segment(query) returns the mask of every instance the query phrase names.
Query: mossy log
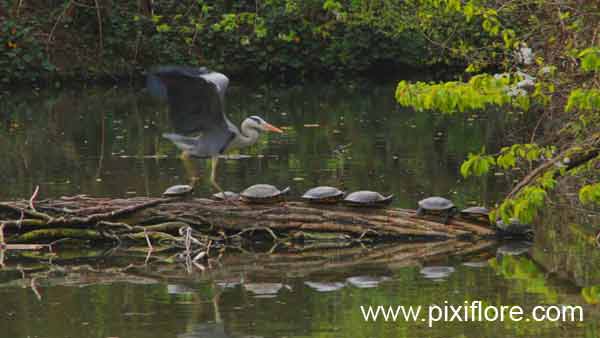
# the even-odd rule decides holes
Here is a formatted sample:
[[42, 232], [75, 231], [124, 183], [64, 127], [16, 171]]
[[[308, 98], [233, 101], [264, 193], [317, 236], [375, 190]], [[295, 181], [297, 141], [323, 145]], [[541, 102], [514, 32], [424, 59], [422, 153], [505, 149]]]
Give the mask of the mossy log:
[[150, 241], [177, 242], [188, 249], [195, 245], [208, 246], [214, 241], [224, 241], [261, 234], [281, 243], [301, 240], [305, 241], [422, 240], [436, 241], [454, 239], [475, 239], [494, 236], [496, 231], [488, 225], [454, 217], [448, 225], [441, 223], [441, 219], [434, 217], [417, 217], [414, 210], [391, 208], [354, 208], [341, 205], [317, 205], [300, 202], [289, 202], [267, 205], [262, 205], [226, 202], [200, 198], [161, 198], [139, 197], [122, 199], [96, 198], [80, 195], [50, 200], [36, 201], [34, 210], [30, 201], [17, 201], [0, 203], [0, 218], [6, 243], [46, 243], [50, 240], [65, 238], [74, 238], [93, 241], [147, 241], [150, 247]]

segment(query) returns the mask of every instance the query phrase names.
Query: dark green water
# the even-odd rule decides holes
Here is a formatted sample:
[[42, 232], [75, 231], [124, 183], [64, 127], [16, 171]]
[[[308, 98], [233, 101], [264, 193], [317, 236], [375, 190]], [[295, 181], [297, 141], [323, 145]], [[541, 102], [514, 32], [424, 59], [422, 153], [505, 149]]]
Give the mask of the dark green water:
[[[451, 196], [461, 205], [470, 201], [494, 201], [504, 184], [499, 181], [470, 180], [462, 183], [457, 168], [469, 152], [478, 151], [484, 146], [495, 148], [500, 139], [500, 121], [493, 119], [474, 119], [470, 117], [451, 119], [425, 114], [416, 114], [397, 108], [393, 99], [394, 85], [384, 87], [349, 88], [325, 87], [302, 87], [282, 89], [254, 88], [231, 88], [227, 108], [232, 121], [237, 124], [250, 115], [259, 115], [275, 125], [285, 127], [285, 135], [263, 135], [258, 145], [241, 151], [244, 158], [220, 161], [217, 179], [224, 188], [238, 191], [254, 183], [270, 183], [279, 186], [291, 186], [294, 193], [300, 194], [309, 187], [327, 184], [351, 189], [369, 189], [396, 194], [398, 206], [413, 206], [420, 197], [431, 194]], [[192, 176], [200, 177], [198, 196], [207, 195], [211, 189], [207, 179], [211, 168], [205, 160], [183, 162], [176, 147], [161, 135], [171, 129], [166, 109], [137, 91], [124, 89], [90, 89], [4, 98], [0, 110], [0, 150], [5, 156], [0, 165], [0, 179], [5, 183], [0, 195], [3, 199], [29, 196], [37, 184], [41, 186], [40, 198], [79, 193], [108, 196], [156, 195], [172, 184], [188, 183]]]
[[[144, 266], [145, 253], [89, 252], [90, 259], [68, 260], [69, 253], [59, 252], [57, 257], [5, 255], [5, 267], [0, 270], [0, 337], [369, 337], [596, 337], [598, 312], [592, 301], [581, 296], [581, 288], [561, 279], [554, 279], [527, 256], [496, 256], [495, 248], [465, 256], [450, 257], [434, 255], [427, 259], [407, 259], [393, 247], [385, 259], [371, 259], [369, 255], [382, 248], [353, 248], [351, 255], [342, 249], [320, 254], [281, 253], [274, 257], [259, 253], [226, 253], [222, 260], [200, 269], [179, 264], [163, 264], [154, 257]], [[368, 189], [395, 194], [395, 206], [413, 207], [418, 199], [433, 194], [450, 197], [460, 206], [481, 202], [491, 206], [505, 191], [510, 179], [503, 176], [463, 180], [457, 169], [469, 152], [498, 148], [503, 142], [505, 119], [496, 115], [448, 117], [402, 110], [393, 102], [393, 85], [376, 87], [307, 86], [290, 88], [232, 87], [229, 94], [228, 111], [235, 124], [248, 115], [260, 115], [273, 124], [285, 128], [286, 134], [264, 136], [256, 147], [241, 150], [239, 156], [219, 162], [218, 182], [228, 190], [238, 190], [259, 182], [291, 187], [294, 196], [315, 185], [334, 185], [350, 190]], [[207, 180], [210, 168], [206, 160], [182, 161], [178, 150], [161, 135], [170, 128], [166, 110], [137, 90], [96, 88], [80, 90], [21, 94], [2, 98], [0, 105], [0, 162], [1, 200], [28, 197], [38, 184], [41, 199], [76, 194], [111, 196], [158, 196], [166, 187], [199, 178], [196, 196], [206, 196], [212, 192]], [[364, 322], [360, 305], [406, 305], [455, 304], [477, 300], [489, 305], [520, 305], [527, 311], [537, 304], [584, 305], [585, 322], [438, 322], [430, 329], [425, 322]], [[420, 273], [421, 266], [448, 265], [456, 270], [445, 278], [431, 279]], [[475, 267], [463, 265], [465, 261], [485, 262]], [[377, 281], [368, 283], [361, 280], [365, 275]], [[130, 263], [139, 267], [122, 270]]]

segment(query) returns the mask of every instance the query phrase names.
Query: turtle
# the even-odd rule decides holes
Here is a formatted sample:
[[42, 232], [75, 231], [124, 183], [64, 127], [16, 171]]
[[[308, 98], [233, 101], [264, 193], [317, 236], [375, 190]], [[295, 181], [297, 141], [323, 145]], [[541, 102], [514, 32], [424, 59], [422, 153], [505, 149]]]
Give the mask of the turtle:
[[179, 197], [186, 196], [192, 193], [193, 191], [193, 187], [189, 185], [175, 185], [168, 188], [163, 192], [163, 196], [166, 197]]
[[499, 231], [500, 235], [509, 236], [518, 236], [531, 237], [533, 234], [533, 227], [530, 225], [521, 223], [517, 218], [511, 218], [508, 224], [500, 219], [496, 221], [496, 227]]
[[474, 207], [469, 207], [464, 209], [460, 211], [460, 214], [463, 218], [476, 220], [480, 221], [489, 222], [489, 209], [486, 208], [481, 206], [472, 206]]
[[286, 194], [290, 191], [289, 186], [282, 190], [277, 189], [275, 186], [267, 184], [257, 184], [247, 188], [240, 194], [240, 198], [245, 202], [250, 203], [272, 203], [281, 201]]
[[222, 192], [216, 193], [212, 195], [214, 199], [220, 200], [235, 201], [239, 200], [240, 197], [238, 193], [233, 192], [229, 191], [224, 191]]
[[316, 203], [331, 204], [336, 203], [343, 199], [345, 193], [337, 188], [328, 186], [319, 186], [306, 191], [302, 198], [303, 199], [311, 203]]
[[390, 195], [386, 197], [379, 193], [374, 191], [361, 190], [361, 191], [352, 192], [344, 198], [344, 202], [350, 206], [373, 207], [378, 207], [385, 206], [391, 203], [393, 199], [394, 195]]
[[436, 214], [442, 216], [444, 221], [444, 224], [448, 224], [449, 219], [456, 214], [457, 210], [452, 201], [442, 197], [434, 196], [423, 199], [418, 202], [417, 216], [423, 216], [426, 214]]

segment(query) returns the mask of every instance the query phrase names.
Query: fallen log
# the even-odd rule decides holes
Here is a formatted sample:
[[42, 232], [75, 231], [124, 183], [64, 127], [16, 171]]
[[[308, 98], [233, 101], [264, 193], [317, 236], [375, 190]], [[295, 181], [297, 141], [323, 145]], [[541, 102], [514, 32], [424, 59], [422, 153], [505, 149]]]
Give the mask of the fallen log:
[[231, 236], [244, 234], [248, 236], [265, 231], [274, 241], [283, 238], [311, 238], [298, 234], [315, 233], [342, 234], [353, 240], [401, 239], [442, 240], [461, 238], [478, 238], [494, 236], [496, 232], [488, 225], [455, 218], [447, 225], [434, 217], [417, 217], [414, 210], [391, 208], [382, 209], [370, 208], [353, 208], [340, 205], [313, 205], [302, 202], [291, 202], [269, 205], [262, 205], [226, 202], [200, 198], [162, 198], [140, 197], [123, 199], [95, 198], [80, 195], [36, 202], [36, 210], [31, 210], [30, 201], [26, 200], [0, 203], [0, 217], [7, 242], [21, 243], [42, 242], [63, 237], [97, 241], [111, 241], [144, 240], [150, 238], [173, 240], [174, 236], [181, 235], [182, 227], [189, 226], [193, 229], [195, 237], [205, 237], [205, 240], [227, 239]]

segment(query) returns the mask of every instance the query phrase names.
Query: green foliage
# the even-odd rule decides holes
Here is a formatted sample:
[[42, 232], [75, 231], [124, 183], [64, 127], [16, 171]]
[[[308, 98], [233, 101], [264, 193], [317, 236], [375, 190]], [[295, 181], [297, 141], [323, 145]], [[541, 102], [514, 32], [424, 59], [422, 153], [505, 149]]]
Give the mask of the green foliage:
[[532, 222], [538, 214], [539, 210], [544, 207], [548, 191], [554, 188], [556, 184], [553, 171], [548, 171], [533, 184], [527, 186], [520, 191], [515, 197], [504, 200], [500, 205], [497, 210], [492, 216], [492, 220], [500, 218], [507, 223], [512, 219], [515, 218], [524, 223], [528, 224]]
[[0, 22], [0, 68], [2, 71], [0, 74], [0, 81], [7, 83], [14, 79], [25, 81], [37, 81], [45, 73], [53, 71], [54, 67], [48, 60], [45, 54], [42, 46], [33, 34], [33, 28], [29, 26], [25, 26], [11, 19]]
[[[494, 156], [485, 154], [483, 151], [478, 154], [469, 154], [468, 159], [463, 162], [460, 169], [461, 173], [465, 178], [472, 175], [477, 176], [485, 175], [495, 166], [505, 170], [515, 168], [519, 162], [524, 161], [530, 163], [544, 159], [551, 158], [555, 150], [554, 147], [544, 147], [534, 144], [516, 144], [509, 147], [502, 148], [500, 152]], [[555, 171], [551, 170], [546, 172], [532, 184], [521, 190], [515, 197], [504, 200], [497, 210], [489, 216], [493, 222], [497, 218], [501, 218], [507, 223], [514, 218], [518, 219], [522, 222], [529, 223], [536, 217], [539, 209], [543, 207], [546, 197], [548, 191], [554, 188], [556, 181], [554, 177]]]
[[529, 163], [551, 158], [556, 149], [553, 146], [543, 147], [536, 144], [515, 144], [509, 147], [503, 147], [499, 153], [495, 155], [488, 155], [483, 152], [476, 154], [469, 154], [468, 158], [461, 166], [460, 170], [462, 175], [466, 178], [470, 176], [481, 176], [487, 174], [492, 167], [496, 166], [505, 170], [515, 168], [520, 161], [525, 161]]
[[[347, 77], [380, 69], [390, 65], [397, 67], [402, 64], [418, 67], [430, 63], [424, 37], [414, 30], [407, 20], [406, 5], [400, 0], [354, 1], [349, 2], [326, 0], [303, 1], [287, 0], [212, 2], [197, 0], [155, 2], [152, 14], [141, 11], [136, 2], [113, 1], [102, 4], [99, 14], [93, 5], [75, 5], [71, 2], [50, 2], [36, 5], [33, 9], [10, 18], [0, 24], [7, 27], [10, 22], [20, 25], [30, 44], [17, 41], [18, 48], [31, 47], [37, 53], [27, 65], [11, 63], [17, 59], [12, 50], [1, 54], [2, 69], [10, 69], [5, 81], [27, 79], [17, 73], [17, 65], [40, 76], [40, 57], [46, 61], [49, 56], [62, 76], [73, 75], [82, 78], [112, 75], [137, 74], [143, 69], [158, 64], [200, 64], [235, 75], [242, 74], [299, 78], [315, 75], [322, 77]], [[0, 41], [4, 52], [9, 34], [0, 34]], [[48, 32], [52, 32], [50, 42], [46, 45]]]
[[[539, 114], [538, 121], [528, 138], [540, 142], [518, 143], [502, 148], [498, 154], [470, 154], [459, 169], [464, 177], [484, 175], [493, 169], [510, 171], [512, 176], [524, 174], [526, 181], [511, 198], [504, 200], [491, 218], [501, 217], [507, 222], [512, 218], [517, 218], [523, 222], [531, 222], [544, 205], [548, 192], [555, 187], [557, 175], [579, 175], [582, 170], [544, 165], [532, 178], [525, 175], [554, 156], [557, 149], [570, 149], [570, 156], [597, 148], [600, 125], [600, 91], [597, 75], [600, 65], [600, 49], [589, 42], [596, 39], [596, 29], [600, 11], [600, 3], [567, 1], [555, 3], [544, 1], [529, 2], [519, 1], [497, 3], [477, 1], [429, 0], [411, 0], [418, 17], [417, 26], [447, 57], [467, 60], [466, 73], [474, 74], [468, 82], [452, 81], [441, 83], [399, 82], [395, 96], [400, 105], [413, 107], [419, 111], [432, 110], [444, 113], [466, 112], [483, 109], [491, 105], [505, 108], [510, 107], [534, 114]], [[587, 185], [580, 192], [580, 198], [587, 203], [597, 198], [595, 185]], [[491, 67], [502, 74], [494, 75], [481, 72]], [[597, 172], [598, 167], [586, 166], [586, 171]]]
[[600, 285], [595, 285], [591, 286], [588, 286], [581, 289], [581, 294], [583, 299], [589, 304], [593, 304], [595, 305], [600, 303]]
[[[465, 178], [472, 175], [477, 176], [485, 175], [495, 166], [505, 170], [511, 169], [516, 167], [520, 161], [533, 162], [551, 158], [555, 150], [555, 147], [544, 147], [534, 144], [515, 144], [509, 147], [505, 147], [501, 149], [500, 153], [495, 156], [487, 155], [482, 152], [478, 154], [469, 154], [468, 159], [463, 162], [460, 169], [461, 173]], [[514, 218], [519, 219], [521, 222], [528, 223], [532, 222], [538, 212], [544, 205], [546, 197], [548, 191], [554, 188], [556, 181], [554, 177], [555, 171], [551, 170], [546, 172], [533, 184], [526, 187], [522, 190], [513, 198], [504, 200], [496, 212], [492, 213], [490, 217], [493, 222], [497, 218], [501, 218], [507, 223]]]
[[503, 147], [498, 155], [497, 162], [498, 166], [505, 170], [513, 168], [517, 165], [517, 160], [525, 160], [529, 162], [539, 161], [544, 159], [548, 159], [552, 157], [555, 150], [555, 146], [542, 147], [536, 144], [515, 144], [509, 147]]
[[600, 204], [600, 183], [595, 183], [597, 184], [592, 184], [583, 186], [580, 190], [579, 193], [579, 199], [580, 199], [582, 203], [587, 204], [595, 203], [596, 204]]
[[592, 47], [583, 50], [577, 55], [581, 60], [581, 67], [582, 71], [587, 72], [600, 72], [600, 47]]
[[483, 150], [482, 153], [476, 154], [469, 153], [468, 158], [461, 166], [460, 171], [463, 177], [467, 178], [472, 175], [479, 176], [487, 174], [490, 168], [497, 163], [493, 156], [487, 155], [483, 155]]
[[600, 90], [596, 89], [574, 89], [570, 94], [567, 101], [565, 108], [566, 111], [576, 111], [580, 110], [589, 111], [600, 111]]
[[497, 105], [501, 106], [508, 105], [526, 110], [530, 107], [530, 99], [525, 90], [521, 90], [517, 85], [519, 77], [505, 74], [496, 76], [485, 74], [481, 74], [472, 77], [468, 82], [453, 81], [435, 84], [421, 82], [411, 83], [403, 80], [398, 84], [395, 95], [397, 100], [401, 105], [410, 106], [419, 110], [434, 110], [449, 114], [471, 110], [483, 109], [490, 105]]
[[476, 0], [461, 1], [457, 0], [407, 0], [406, 4], [407, 10], [416, 19], [408, 20], [408, 25], [420, 31], [432, 41], [435, 49], [432, 53], [436, 62], [464, 64], [466, 60], [469, 64], [469, 71], [478, 70], [492, 65], [501, 63], [503, 58], [511, 53], [512, 47], [518, 44], [517, 36], [522, 27], [507, 25], [505, 17], [512, 15], [513, 5], [508, 5], [492, 8], [488, 3]]

